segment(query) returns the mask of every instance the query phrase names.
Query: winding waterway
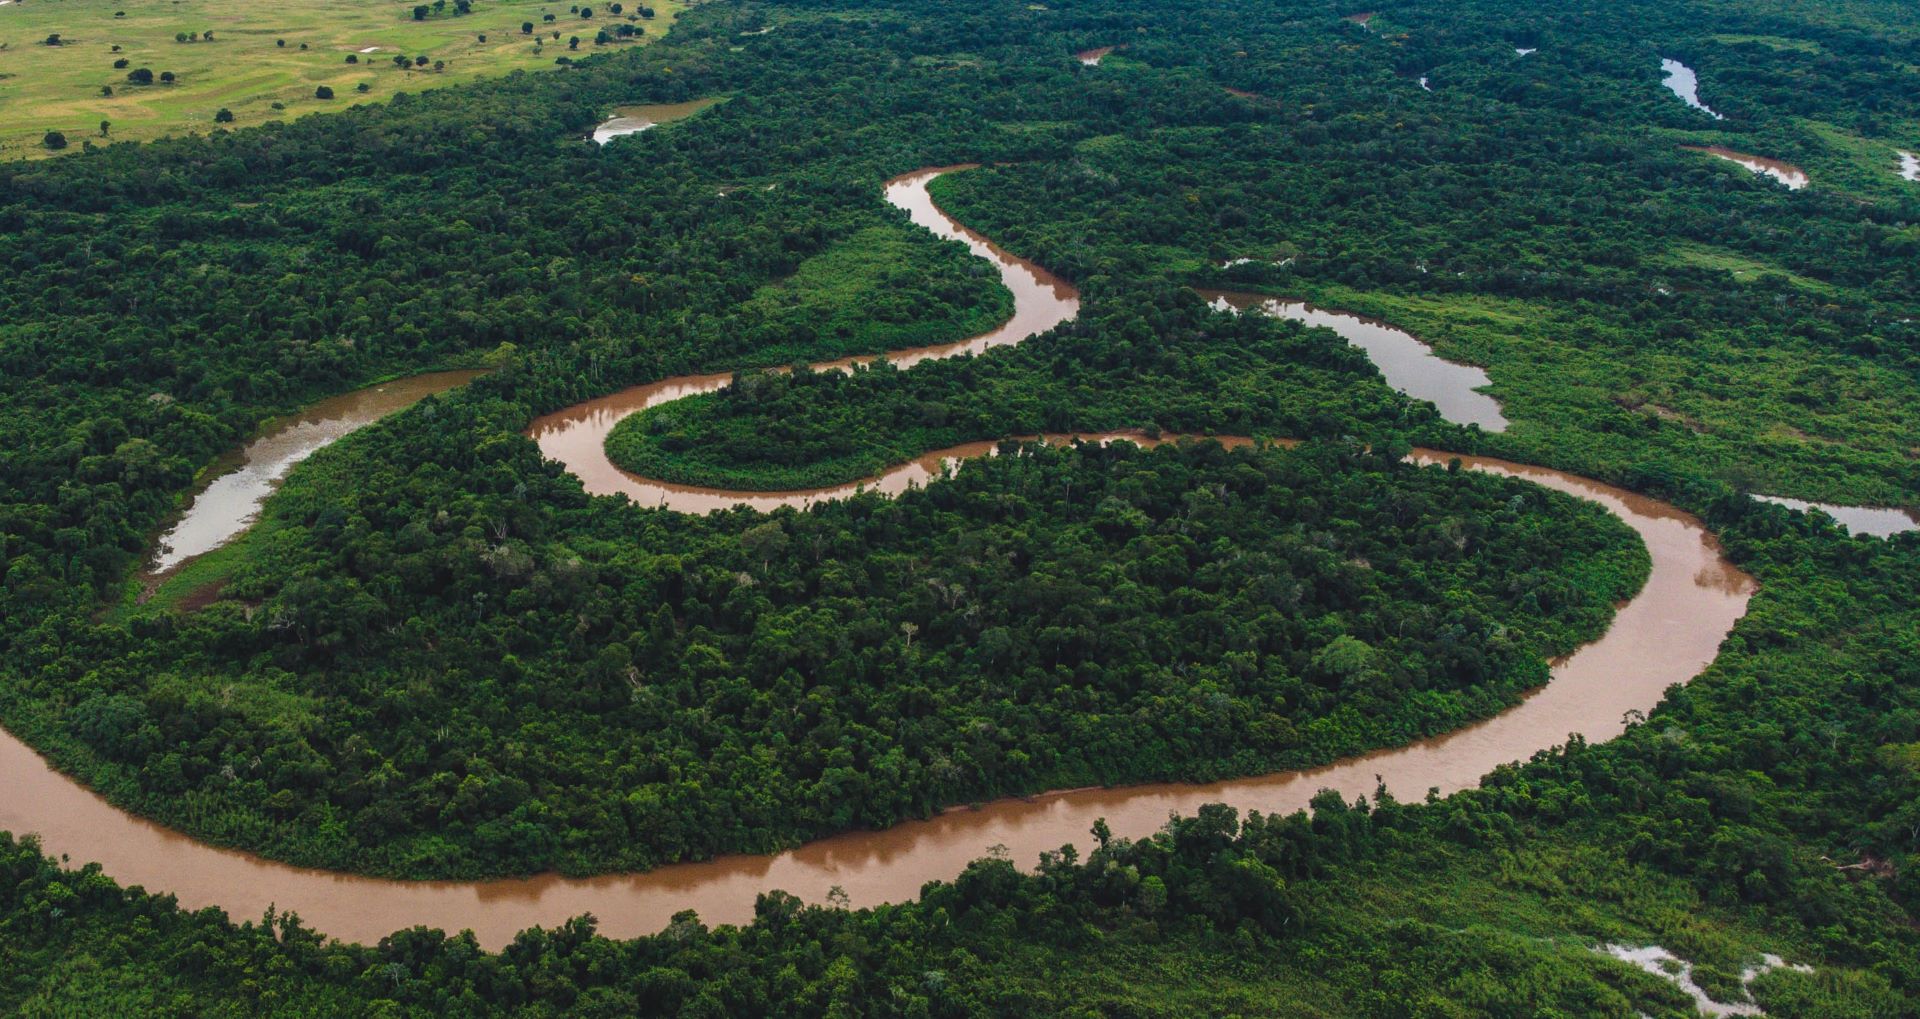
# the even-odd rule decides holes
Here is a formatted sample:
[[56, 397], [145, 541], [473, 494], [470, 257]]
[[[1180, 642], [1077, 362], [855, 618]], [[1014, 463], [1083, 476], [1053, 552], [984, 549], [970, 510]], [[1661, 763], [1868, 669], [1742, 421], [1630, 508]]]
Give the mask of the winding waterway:
[[[1148, 836], [1169, 818], [1214, 801], [1271, 813], [1301, 809], [1322, 788], [1351, 797], [1371, 795], [1379, 782], [1406, 801], [1470, 787], [1491, 769], [1560, 743], [1575, 731], [1596, 742], [1621, 733], [1627, 712], [1651, 710], [1670, 685], [1687, 682], [1709, 663], [1746, 606], [1754, 582], [1725, 559], [1698, 520], [1664, 503], [1562, 472], [1469, 456], [1464, 468], [1516, 477], [1599, 503], [1635, 529], [1652, 556], [1650, 577], [1602, 637], [1553, 665], [1550, 682], [1501, 715], [1445, 735], [1312, 769], [1202, 785], [1172, 784], [1067, 791], [955, 810], [881, 831], [846, 833], [771, 856], [734, 856], [636, 874], [576, 879], [553, 875], [480, 882], [402, 882], [298, 868], [206, 844], [123, 812], [56, 771], [10, 734], [0, 734], [0, 829], [39, 833], [45, 851], [99, 864], [121, 883], [174, 894], [186, 909], [218, 905], [236, 918], [258, 917], [270, 904], [297, 912], [308, 925], [333, 936], [367, 943], [411, 924], [475, 932], [482, 944], [497, 949], [523, 929], [593, 912], [603, 933], [621, 938], [659, 930], [678, 910], [695, 909], [709, 923], [749, 922], [758, 893], [780, 888], [819, 903], [837, 886], [855, 907], [911, 899], [928, 880], [950, 878], [997, 846], [1024, 867], [1063, 843], [1090, 844], [1089, 827], [1101, 817], [1122, 837]], [[624, 474], [607, 462], [602, 444], [608, 430], [624, 415], [679, 395], [711, 391], [727, 383], [724, 375], [659, 382], [539, 420], [532, 429], [543, 450], [583, 478], [591, 492], [617, 491], [693, 512], [736, 503], [798, 505], [838, 492], [730, 493], [663, 485]], [[1018, 341], [1078, 312], [1073, 287], [991, 245], [935, 209], [924, 187], [941, 170], [927, 170], [889, 182], [886, 197], [933, 231], [962, 240], [994, 262], [1017, 298], [1012, 321], [971, 341], [892, 354], [902, 364]], [[868, 481], [868, 487], [890, 492], [930, 476], [953, 459], [985, 452], [978, 444], [934, 453]], [[1447, 453], [1418, 449], [1413, 458], [1425, 464], [1456, 459]]]

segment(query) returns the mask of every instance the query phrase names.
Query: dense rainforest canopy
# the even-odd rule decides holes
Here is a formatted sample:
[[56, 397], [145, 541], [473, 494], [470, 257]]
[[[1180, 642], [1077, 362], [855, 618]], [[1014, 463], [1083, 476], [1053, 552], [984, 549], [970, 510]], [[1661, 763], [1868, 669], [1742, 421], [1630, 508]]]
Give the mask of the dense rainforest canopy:
[[[689, 916], [656, 937], [611, 943], [580, 921], [490, 954], [451, 932], [405, 931], [375, 947], [330, 945], [283, 917], [237, 927], [8, 844], [0, 859], [0, 1008], [58, 1012], [890, 1014], [1690, 1014], [1674, 985], [1595, 953], [1599, 942], [1664, 943], [1722, 1000], [1752, 995], [1777, 1015], [1912, 1015], [1920, 989], [1920, 538], [1860, 539], [1746, 493], [1913, 506], [1920, 488], [1920, 186], [1899, 177], [1895, 152], [1920, 150], [1920, 35], [1897, 3], [1405, 4], [1358, 24], [1326, 4], [1064, 2], [961, 5], [828, 1], [701, 6], [652, 48], [237, 132], [0, 167], [0, 722], [119, 803], [200, 836], [314, 864], [419, 876], [640, 867], [794, 840], [1048, 785], [1225, 776], [1300, 765], [1461, 725], [1544, 680], [1542, 659], [1596, 633], [1645, 572], [1644, 552], [1598, 509], [1523, 484], [1397, 463], [1409, 442], [1553, 465], [1671, 499], [1704, 517], [1762, 590], [1712, 668], [1610, 744], [1574, 743], [1433, 803], [1318, 801], [1311, 816], [1176, 819], [1161, 836], [1052, 858], [1034, 875], [990, 859], [912, 903], [849, 913], [767, 896], [752, 927], [708, 930]], [[1046, 430], [1145, 428], [1308, 438], [1304, 448], [1019, 449], [902, 498], [700, 519], [588, 496], [521, 433], [535, 414], [672, 373], [773, 365], [964, 337], [1006, 312], [991, 270], [878, 200], [892, 174], [961, 161], [987, 164], [934, 184], [943, 209], [1082, 288], [1080, 319], [1024, 345], [910, 369], [769, 377], [632, 418], [611, 444], [621, 461], [673, 479], [771, 488], [851, 479], [934, 446]], [[221, 600], [196, 612], [165, 596], [140, 605], [136, 569], [202, 469], [268, 417], [396, 373], [485, 365], [489, 376], [338, 443], [295, 471], [256, 529], [216, 562]], [[1187, 288], [1211, 284], [1310, 298], [1385, 317], [1486, 371], [1514, 426], [1501, 436], [1455, 427], [1387, 388], [1364, 358], [1327, 331], [1211, 312]], [[697, 117], [598, 147], [583, 135], [616, 104], [726, 96]], [[1799, 164], [1813, 185], [1793, 191], [1680, 144], [1718, 144]], [[1661, 88], [1661, 57], [1693, 66], [1716, 121]], [[1739, 977], [1765, 951], [1816, 967]], [[1069, 54], [1114, 44], [1097, 68]]]

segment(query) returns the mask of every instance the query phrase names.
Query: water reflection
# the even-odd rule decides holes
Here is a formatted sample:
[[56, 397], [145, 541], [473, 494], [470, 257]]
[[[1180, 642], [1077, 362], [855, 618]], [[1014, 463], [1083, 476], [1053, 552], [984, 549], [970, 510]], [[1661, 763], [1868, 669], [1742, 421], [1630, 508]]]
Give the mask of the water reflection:
[[1698, 80], [1694, 71], [1686, 65], [1676, 60], [1664, 58], [1660, 61], [1661, 70], [1665, 73], [1663, 84], [1690, 107], [1706, 113], [1717, 121], [1725, 119], [1721, 114], [1713, 110], [1698, 98]]
[[1813, 502], [1778, 496], [1754, 495], [1756, 499], [1773, 503], [1803, 512], [1817, 509], [1845, 526], [1855, 535], [1868, 535], [1885, 538], [1898, 533], [1920, 529], [1920, 512], [1912, 509], [1852, 506]]
[[1462, 424], [1475, 424], [1490, 432], [1503, 432], [1508, 424], [1497, 401], [1480, 391], [1491, 383], [1487, 373], [1478, 367], [1450, 362], [1436, 356], [1429, 347], [1410, 334], [1386, 322], [1338, 310], [1320, 308], [1306, 302], [1233, 291], [1204, 289], [1197, 291], [1218, 309], [1242, 312], [1252, 310], [1334, 330], [1353, 345], [1365, 351], [1392, 387], [1414, 398], [1433, 402], [1446, 420]]

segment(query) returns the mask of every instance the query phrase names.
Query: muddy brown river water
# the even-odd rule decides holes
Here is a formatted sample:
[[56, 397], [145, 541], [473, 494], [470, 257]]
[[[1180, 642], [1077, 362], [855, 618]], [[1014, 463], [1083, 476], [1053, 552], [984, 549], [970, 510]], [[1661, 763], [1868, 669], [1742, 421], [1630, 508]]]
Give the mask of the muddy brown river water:
[[1741, 165], [1753, 173], [1769, 177], [1791, 190], [1801, 190], [1809, 185], [1811, 179], [1803, 169], [1780, 160], [1740, 152], [1720, 146], [1681, 145], [1683, 150], [1708, 154]]
[[[928, 880], [950, 878], [998, 846], [1024, 867], [1067, 842], [1089, 847], [1092, 822], [1103, 817], [1120, 837], [1146, 837], [1176, 814], [1216, 801], [1265, 812], [1299, 810], [1321, 788], [1351, 797], [1371, 795], [1379, 781], [1403, 800], [1472, 787], [1490, 770], [1581, 734], [1595, 742], [1621, 733], [1626, 713], [1652, 709], [1667, 688], [1698, 675], [1747, 606], [1754, 582], [1725, 560], [1698, 520], [1666, 504], [1563, 472], [1487, 459], [1461, 458], [1465, 468], [1512, 476], [1599, 503], [1633, 528], [1651, 553], [1651, 576], [1602, 637], [1553, 665], [1551, 681], [1505, 713], [1446, 735], [1312, 769], [1202, 785], [1170, 784], [1066, 791], [954, 810], [880, 831], [843, 833], [777, 855], [728, 857], [636, 874], [577, 879], [553, 875], [479, 882], [403, 882], [310, 870], [208, 845], [121, 811], [58, 772], [10, 734], [0, 734], [0, 829], [40, 834], [45, 851], [96, 862], [121, 883], [173, 894], [189, 910], [214, 905], [243, 920], [276, 905], [330, 936], [367, 943], [411, 925], [473, 930], [483, 945], [498, 949], [522, 929], [592, 912], [608, 936], [632, 936], [659, 930], [679, 910], [694, 909], [709, 923], [746, 923], [758, 893], [780, 888], [819, 903], [837, 886], [855, 907], [911, 899]], [[616, 492], [694, 512], [736, 503], [801, 505], [842, 491], [733, 493], [669, 486], [626, 475], [606, 461], [601, 442], [617, 420], [648, 405], [726, 385], [726, 376], [702, 376], [645, 386], [542, 419], [531, 429], [544, 451], [583, 478], [591, 492]], [[994, 262], [1016, 297], [1015, 318], [997, 330], [961, 343], [901, 352], [891, 357], [902, 364], [1021, 340], [1078, 312], [1073, 287], [991, 245], [935, 209], [924, 187], [940, 170], [927, 170], [889, 182], [886, 197], [936, 233], [960, 239]], [[939, 451], [868, 480], [867, 487], [896, 492], [992, 445]], [[1420, 450], [1413, 456], [1426, 464], [1453, 459], [1448, 453]]]

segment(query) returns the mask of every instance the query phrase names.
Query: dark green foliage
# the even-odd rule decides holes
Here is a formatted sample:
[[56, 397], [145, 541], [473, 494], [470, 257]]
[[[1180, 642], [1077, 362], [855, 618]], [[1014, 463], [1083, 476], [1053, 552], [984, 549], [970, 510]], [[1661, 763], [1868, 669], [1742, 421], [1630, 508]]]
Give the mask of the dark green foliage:
[[1444, 445], [1462, 437], [1424, 408], [1411, 407], [1377, 387], [1357, 384], [1375, 373], [1362, 354], [1326, 332], [1308, 333], [1293, 325], [1208, 313], [1193, 295], [1170, 290], [1128, 297], [1084, 312], [1080, 319], [1041, 339], [981, 357], [929, 362], [904, 372], [883, 364], [848, 375], [835, 372], [748, 376], [718, 394], [664, 405], [621, 422], [608, 440], [609, 455], [622, 466], [653, 478], [742, 489], [794, 489], [829, 485], [869, 476], [927, 450], [1009, 435], [1126, 429], [1299, 437], [1352, 435], [1387, 427]]
[[[406, 428], [379, 428], [330, 451], [279, 498], [271, 553], [241, 569], [225, 593], [263, 604], [135, 625], [143, 645], [66, 689], [87, 754], [160, 794], [140, 806], [220, 840], [242, 840], [299, 861], [414, 875], [631, 868], [732, 850], [760, 851], [838, 829], [882, 825], [948, 804], [1085, 783], [1219, 777], [1311, 764], [1456, 726], [1494, 711], [1546, 677], [1543, 660], [1593, 635], [1644, 575], [1644, 552], [1602, 511], [1510, 481], [1407, 467], [1336, 448], [1258, 453], [1116, 447], [1029, 451], [976, 464], [948, 483], [892, 501], [869, 497], [808, 512], [689, 520], [580, 498], [517, 441], [463, 453], [488, 425], [470, 409], [430, 403]], [[306, 702], [271, 715], [173, 699], [208, 674], [229, 674], [255, 703]], [[294, 837], [323, 815], [345, 818], [354, 844], [348, 854]], [[171, 805], [187, 788], [232, 804], [213, 829]], [[427, 510], [450, 486], [472, 493], [454, 516]], [[367, 540], [379, 520], [411, 520], [393, 543]]]
[[[1395, 712], [1437, 703], [1441, 725], [1493, 709], [1538, 675], [1537, 655], [1589, 633], [1636, 572], [1611, 526], [1524, 486], [1403, 469], [1357, 451], [1423, 441], [1550, 462], [1670, 498], [1704, 515], [1763, 588], [1713, 668], [1619, 740], [1545, 755], [1435, 804], [1318, 804], [1312, 817], [1235, 821], [1218, 810], [1031, 876], [990, 860], [912, 904], [853, 915], [767, 898], [755, 927], [606, 943], [577, 923], [489, 956], [464, 939], [405, 931], [372, 948], [324, 947], [286, 921], [239, 929], [8, 848], [0, 859], [0, 1009], [76, 1013], [1085, 1014], [1688, 1014], [1671, 987], [1593, 957], [1599, 940], [1668, 943], [1720, 991], [1763, 949], [1824, 967], [1753, 985], [1774, 1015], [1913, 1015], [1920, 827], [1920, 543], [1865, 541], [1743, 496], [1748, 485], [1911, 500], [1917, 198], [1879, 157], [1916, 139], [1911, 12], [1884, 2], [1533, 7], [1477, 0], [1386, 10], [1365, 30], [1325, 6], [1104, 2], [1055, 8], [785, 3], [777, 45], [732, 46], [767, 11], [707, 4], [649, 51], [257, 129], [0, 168], [0, 715], [58, 761], [146, 811], [280, 855], [410, 872], [639, 865], [917, 814], [939, 803], [1062, 782], [1274, 768], [1420, 732]], [[961, 159], [1001, 164], [939, 182], [945, 208], [1083, 287], [1084, 321], [1021, 348], [905, 372], [768, 380], [634, 424], [639, 456], [666, 472], [779, 484], [844, 477], [955, 439], [1061, 427], [1153, 427], [1321, 436], [1306, 452], [1057, 450], [1005, 458], [898, 502], [697, 521], [582, 496], [518, 434], [533, 414], [661, 376], [844, 354], [896, 327], [940, 339], [1003, 299], [946, 253], [913, 255], [939, 305], [900, 323], [882, 306], [827, 329], [751, 302], [864, 232], [901, 225], [878, 191], [892, 173]], [[400, 371], [476, 362], [498, 350], [496, 375], [338, 446], [298, 471], [234, 572], [234, 600], [201, 613], [99, 618], [199, 469], [269, 414]], [[1504, 438], [1463, 434], [1399, 399], [1328, 335], [1205, 314], [1179, 284], [1208, 282], [1373, 299], [1431, 322], [1437, 345], [1485, 358], [1519, 425]], [[598, 149], [577, 140], [616, 104], [731, 95], [702, 118]], [[1818, 183], [1794, 194], [1672, 145], [1711, 140], [1803, 162]], [[1687, 59], [1728, 121], [1707, 123], [1658, 87], [1659, 56]], [[1243, 552], [1302, 588], [1291, 607], [1233, 571]], [[352, 855], [314, 846], [320, 815], [351, 818]], [[180, 817], [182, 791], [219, 788], [221, 818]], [[1125, 42], [1098, 70], [1066, 55]], [[785, 736], [772, 764], [741, 748]], [[1293, 264], [1209, 268], [1243, 255]], [[508, 749], [527, 724], [540, 753]], [[1033, 607], [1027, 577], [1059, 595]]]

